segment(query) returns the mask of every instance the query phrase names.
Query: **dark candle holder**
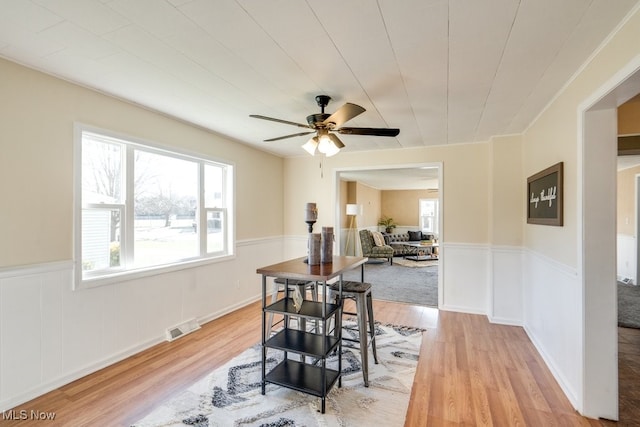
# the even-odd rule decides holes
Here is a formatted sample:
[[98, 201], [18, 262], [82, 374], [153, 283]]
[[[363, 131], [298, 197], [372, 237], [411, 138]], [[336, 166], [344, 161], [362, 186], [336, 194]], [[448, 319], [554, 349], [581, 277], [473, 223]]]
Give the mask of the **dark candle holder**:
[[308, 232], [311, 233], [313, 232], [313, 227], [316, 221], [314, 220], [308, 220], [304, 222], [306, 222], [308, 226]]

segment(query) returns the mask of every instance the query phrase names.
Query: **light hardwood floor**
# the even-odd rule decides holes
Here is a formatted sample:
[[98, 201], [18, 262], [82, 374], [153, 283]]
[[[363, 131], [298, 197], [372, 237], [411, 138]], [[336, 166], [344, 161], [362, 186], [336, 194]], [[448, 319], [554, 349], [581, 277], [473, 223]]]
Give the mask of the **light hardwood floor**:
[[[373, 302], [377, 321], [426, 328], [405, 425], [410, 426], [446, 426], [451, 425], [486, 426], [600, 426], [601, 422], [582, 417], [574, 411], [524, 332], [522, 328], [490, 324], [485, 316], [438, 311], [432, 308], [377, 301]], [[60, 388], [17, 408], [25, 411], [55, 412], [55, 422], [0, 420], [2, 426], [52, 425], [71, 426], [127, 426], [146, 415], [158, 404], [226, 362], [260, 339], [260, 303], [257, 302], [206, 324], [203, 328], [172, 343], [162, 343], [112, 366]]]

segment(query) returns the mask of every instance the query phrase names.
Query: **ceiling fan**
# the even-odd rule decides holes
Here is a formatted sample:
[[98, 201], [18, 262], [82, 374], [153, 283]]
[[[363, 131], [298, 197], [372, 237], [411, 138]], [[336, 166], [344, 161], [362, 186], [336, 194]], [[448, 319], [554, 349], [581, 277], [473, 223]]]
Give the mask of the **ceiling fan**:
[[334, 133], [350, 135], [360, 135], [394, 137], [398, 135], [400, 130], [396, 128], [373, 128], [351, 127], [342, 127], [343, 124], [366, 111], [363, 107], [350, 103], [345, 104], [332, 114], [326, 114], [325, 109], [332, 97], [325, 95], [319, 95], [314, 98], [321, 109], [321, 113], [308, 115], [306, 119], [308, 124], [304, 124], [258, 115], [250, 115], [250, 117], [291, 125], [312, 130], [264, 140], [265, 142], [269, 142], [316, 133], [302, 148], [312, 155], [317, 151], [328, 156], [335, 155], [345, 146]]

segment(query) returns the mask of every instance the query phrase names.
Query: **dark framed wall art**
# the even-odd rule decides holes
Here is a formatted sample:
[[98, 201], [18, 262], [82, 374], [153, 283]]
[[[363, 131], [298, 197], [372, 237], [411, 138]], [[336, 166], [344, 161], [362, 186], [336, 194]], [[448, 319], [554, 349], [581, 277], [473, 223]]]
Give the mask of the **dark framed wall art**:
[[563, 226], [563, 162], [560, 162], [532, 176], [527, 179], [527, 198], [528, 202], [527, 215], [527, 223], [557, 226]]

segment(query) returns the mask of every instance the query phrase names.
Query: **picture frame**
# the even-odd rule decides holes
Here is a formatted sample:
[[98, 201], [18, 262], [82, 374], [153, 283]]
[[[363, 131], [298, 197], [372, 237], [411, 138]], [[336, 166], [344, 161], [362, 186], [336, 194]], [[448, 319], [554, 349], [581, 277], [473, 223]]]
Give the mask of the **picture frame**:
[[563, 226], [563, 162], [560, 162], [531, 176], [527, 180], [527, 223], [534, 224], [556, 226]]

